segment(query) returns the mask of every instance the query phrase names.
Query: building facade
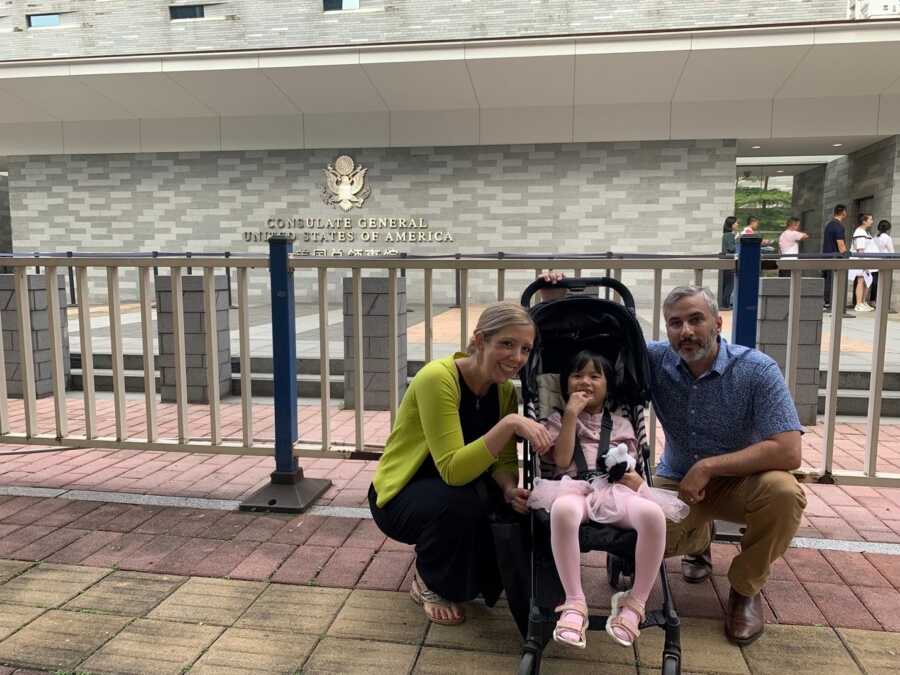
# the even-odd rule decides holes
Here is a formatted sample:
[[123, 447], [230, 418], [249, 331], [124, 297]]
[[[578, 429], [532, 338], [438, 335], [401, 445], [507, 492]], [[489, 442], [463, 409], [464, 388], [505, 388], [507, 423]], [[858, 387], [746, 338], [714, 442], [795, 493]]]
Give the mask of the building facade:
[[[32, 2], [6, 0], [0, 8], [0, 170], [8, 173], [11, 237], [15, 250], [264, 252], [266, 235], [283, 229], [296, 235], [295, 249], [318, 255], [620, 252], [714, 253], [718, 250], [722, 220], [733, 211], [736, 160], [742, 157], [804, 156], [811, 163], [795, 177], [795, 207], [815, 237], [836, 199], [876, 209], [876, 218], [900, 219], [896, 134], [900, 133], [900, 20], [847, 0], [713, 1], [679, 3], [561, 0], [439, 2], [435, 0], [235, 0], [208, 2], [113, 0]], [[472, 283], [472, 300], [491, 300], [496, 288], [486, 277]], [[436, 301], [452, 300], [453, 278], [437, 278]], [[534, 273], [510, 277], [510, 289]]]

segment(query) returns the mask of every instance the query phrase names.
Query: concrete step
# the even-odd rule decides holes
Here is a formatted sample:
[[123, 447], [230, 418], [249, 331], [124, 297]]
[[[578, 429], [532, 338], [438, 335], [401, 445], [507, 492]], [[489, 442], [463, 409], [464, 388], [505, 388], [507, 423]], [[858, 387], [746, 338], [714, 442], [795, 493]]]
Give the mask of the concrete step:
[[[837, 415], [858, 416], [865, 417], [868, 413], [869, 396], [867, 390], [855, 389], [838, 389]], [[881, 407], [881, 415], [885, 417], [900, 417], [900, 391], [884, 390], [882, 394]], [[825, 389], [820, 389], [818, 399], [818, 414], [825, 414]]]
[[[274, 392], [274, 382], [272, 373], [254, 373], [251, 382], [251, 396], [272, 397]], [[298, 395], [304, 398], [319, 398], [321, 389], [319, 375], [298, 375]], [[144, 393], [144, 378], [142, 370], [126, 370], [124, 374], [125, 391], [129, 393]], [[112, 370], [94, 369], [95, 392], [113, 392]], [[344, 393], [343, 375], [330, 377], [330, 394], [332, 399], [343, 399]], [[81, 369], [73, 369], [71, 372], [70, 391], [83, 391], [83, 375]], [[241, 391], [241, 382], [239, 373], [231, 376], [230, 394], [239, 396]], [[156, 393], [160, 392], [160, 376], [156, 376]]]
[[[841, 371], [838, 380], [838, 388], [842, 390], [868, 390], [870, 381], [870, 371]], [[900, 391], [900, 372], [885, 372], [883, 380], [883, 391]], [[820, 388], [825, 388], [827, 381], [827, 375], [826, 371], [820, 371], [819, 384]]]

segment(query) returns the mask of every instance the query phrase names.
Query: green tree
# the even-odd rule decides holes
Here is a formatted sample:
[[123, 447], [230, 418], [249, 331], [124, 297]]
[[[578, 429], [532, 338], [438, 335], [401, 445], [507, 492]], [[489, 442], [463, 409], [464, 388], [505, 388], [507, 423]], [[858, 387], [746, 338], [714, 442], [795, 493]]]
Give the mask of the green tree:
[[792, 195], [789, 191], [774, 189], [767, 189], [767, 186], [761, 187], [745, 187], [738, 185], [735, 190], [735, 213], [743, 227], [749, 216], [755, 216], [760, 219], [759, 231], [765, 239], [775, 239], [783, 231], [786, 220], [791, 214]]

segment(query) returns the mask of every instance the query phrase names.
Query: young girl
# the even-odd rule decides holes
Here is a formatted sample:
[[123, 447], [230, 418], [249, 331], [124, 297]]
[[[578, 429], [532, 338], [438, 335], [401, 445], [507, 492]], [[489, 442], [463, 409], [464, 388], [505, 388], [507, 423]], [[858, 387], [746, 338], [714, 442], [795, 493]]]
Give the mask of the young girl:
[[576, 438], [588, 470], [596, 467], [605, 406], [614, 378], [612, 366], [603, 356], [583, 350], [576, 355], [566, 372], [560, 373], [560, 386], [567, 403], [563, 413], [555, 412], [544, 423], [553, 440], [553, 446], [542, 454], [552, 459], [559, 480], [538, 480], [527, 503], [533, 508], [544, 508], [551, 513], [551, 549], [566, 596], [554, 633], [555, 641], [581, 648], [586, 646], [585, 634], [588, 623], [588, 611], [580, 577], [579, 526], [588, 520], [637, 530], [635, 579], [632, 590], [613, 595], [611, 615], [606, 625], [607, 632], [619, 645], [630, 646], [639, 634], [639, 626], [644, 617], [644, 606], [654, 584], [664, 554], [666, 530], [665, 519], [682, 520], [689, 508], [672, 493], [649, 488], [633, 470], [636, 439], [630, 423], [623, 417], [613, 414], [608, 447], [600, 452], [610, 460], [598, 462], [605, 472], [579, 480], [576, 464]]

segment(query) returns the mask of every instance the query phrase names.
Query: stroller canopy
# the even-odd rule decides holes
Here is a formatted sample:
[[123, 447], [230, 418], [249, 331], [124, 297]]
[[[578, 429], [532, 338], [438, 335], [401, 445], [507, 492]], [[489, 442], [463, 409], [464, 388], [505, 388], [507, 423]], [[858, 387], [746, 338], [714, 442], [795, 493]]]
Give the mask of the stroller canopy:
[[645, 405], [649, 399], [649, 367], [646, 345], [641, 328], [632, 308], [616, 302], [595, 297], [574, 295], [557, 300], [541, 303], [530, 310], [538, 330], [537, 344], [521, 374], [525, 402], [537, 395], [539, 374], [560, 374], [572, 358], [581, 350], [591, 350], [604, 356], [613, 364], [616, 376], [614, 402], [618, 405]]

